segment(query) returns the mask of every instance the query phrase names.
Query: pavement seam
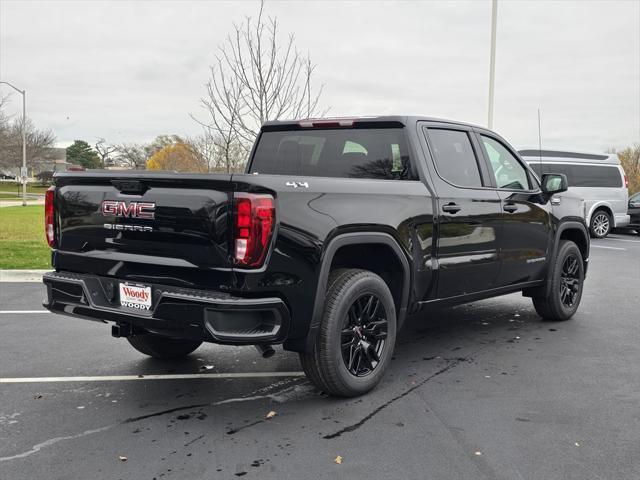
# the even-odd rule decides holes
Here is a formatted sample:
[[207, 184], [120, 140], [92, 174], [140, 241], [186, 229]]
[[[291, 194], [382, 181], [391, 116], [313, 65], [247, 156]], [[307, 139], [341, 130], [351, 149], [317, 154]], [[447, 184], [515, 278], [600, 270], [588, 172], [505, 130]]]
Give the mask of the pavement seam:
[[246, 396], [222, 400], [214, 402], [177, 407], [170, 409], [136, 417], [132, 417], [115, 423], [94, 429], [88, 430], [77, 434], [59, 437], [55, 437], [35, 445], [30, 449], [24, 452], [10, 456], [0, 457], [0, 463], [27, 457], [39, 451], [44, 448], [55, 444], [61, 441], [78, 439], [90, 435], [110, 430], [116, 427], [138, 422], [150, 418], [185, 410], [217, 406], [233, 403], [254, 401], [264, 399], [277, 399], [279, 394], [293, 387], [288, 387], [270, 394], [250, 396], [253, 392], [250, 393]]
[[333, 439], [356, 430], [362, 426], [381, 411], [415, 391], [434, 378], [447, 372], [462, 363], [471, 361], [476, 354], [495, 342], [490, 342], [475, 350], [465, 357], [459, 357], [450, 362], [445, 366], [408, 389], [393, 397], [389, 400], [376, 408], [356, 423], [343, 428], [333, 433], [323, 436], [324, 439]]

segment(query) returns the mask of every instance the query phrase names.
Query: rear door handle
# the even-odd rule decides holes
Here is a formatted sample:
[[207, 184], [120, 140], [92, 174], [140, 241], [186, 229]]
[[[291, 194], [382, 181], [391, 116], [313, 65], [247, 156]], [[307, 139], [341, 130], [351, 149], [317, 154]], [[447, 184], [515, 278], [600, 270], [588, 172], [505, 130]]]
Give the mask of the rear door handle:
[[516, 212], [518, 209], [517, 205], [513, 204], [506, 204], [503, 206], [503, 210], [510, 213]]
[[454, 214], [461, 210], [460, 206], [452, 202], [452, 203], [447, 204], [442, 206], [442, 211]]

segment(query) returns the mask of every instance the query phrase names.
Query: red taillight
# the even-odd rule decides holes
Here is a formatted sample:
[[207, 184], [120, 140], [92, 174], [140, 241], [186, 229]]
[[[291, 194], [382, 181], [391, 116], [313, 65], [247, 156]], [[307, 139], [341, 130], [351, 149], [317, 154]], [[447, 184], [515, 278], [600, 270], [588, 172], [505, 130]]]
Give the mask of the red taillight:
[[626, 187], [627, 189], [629, 184], [627, 175], [625, 173], [624, 177], [625, 189]]
[[263, 262], [267, 252], [275, 220], [275, 213], [274, 200], [271, 195], [242, 193], [234, 193], [235, 208], [234, 243], [234, 256], [237, 264], [248, 267], [259, 267]]
[[45, 232], [46, 238], [48, 243], [51, 248], [55, 248], [55, 239], [54, 216], [54, 209], [55, 187], [51, 186], [45, 193]]

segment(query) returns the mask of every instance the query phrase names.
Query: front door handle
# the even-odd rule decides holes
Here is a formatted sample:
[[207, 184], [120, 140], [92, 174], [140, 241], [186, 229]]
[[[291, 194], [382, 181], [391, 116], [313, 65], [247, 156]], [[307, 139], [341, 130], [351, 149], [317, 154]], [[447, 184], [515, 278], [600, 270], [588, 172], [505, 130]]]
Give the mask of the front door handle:
[[510, 213], [516, 212], [518, 209], [517, 205], [513, 204], [506, 204], [503, 206], [503, 210]]
[[452, 202], [450, 203], [442, 206], [442, 211], [454, 214], [461, 210], [460, 206]]

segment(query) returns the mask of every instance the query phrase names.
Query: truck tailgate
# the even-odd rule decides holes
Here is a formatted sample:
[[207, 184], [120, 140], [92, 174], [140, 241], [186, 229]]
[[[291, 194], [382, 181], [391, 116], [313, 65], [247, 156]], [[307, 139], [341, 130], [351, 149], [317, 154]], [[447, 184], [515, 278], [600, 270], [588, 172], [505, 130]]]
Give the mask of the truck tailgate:
[[58, 255], [81, 255], [86, 261], [92, 258], [120, 262], [132, 262], [179, 267], [226, 268], [232, 266], [229, 254], [229, 209], [233, 188], [230, 175], [191, 175], [172, 172], [154, 174], [137, 172], [117, 173], [88, 172], [80, 174], [63, 174], [55, 177], [56, 190], [55, 205], [57, 217]]

